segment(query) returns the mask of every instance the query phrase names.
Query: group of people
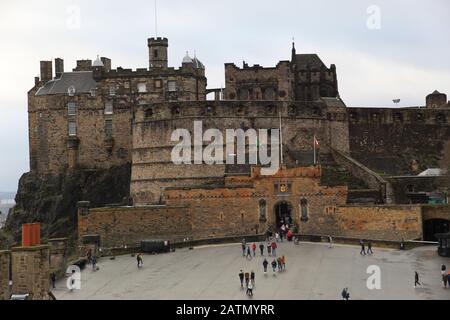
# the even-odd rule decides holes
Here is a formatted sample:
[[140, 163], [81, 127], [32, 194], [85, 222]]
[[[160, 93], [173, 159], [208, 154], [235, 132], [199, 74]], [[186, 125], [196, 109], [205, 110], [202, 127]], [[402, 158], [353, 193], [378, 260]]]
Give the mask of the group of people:
[[88, 262], [88, 264], [92, 264], [92, 270], [94, 271], [98, 271], [99, 269], [97, 265], [97, 258], [95, 254], [93, 256], [92, 251], [92, 249], [89, 249], [86, 255]]
[[[289, 231], [290, 231], [288, 226], [284, 226], [284, 230], [282, 227], [280, 231], [287, 230], [285, 233], [281, 232], [276, 234], [274, 239], [272, 232], [268, 233], [266, 239], [266, 244], [262, 240], [257, 246], [257, 242], [248, 243], [244, 237], [241, 242], [242, 254], [248, 261], [256, 257], [258, 246], [259, 248], [260, 257], [264, 257], [266, 252], [268, 257], [274, 257], [270, 264], [274, 274], [277, 270], [280, 272], [286, 270], [286, 257], [284, 256], [277, 257], [278, 242], [284, 237], [290, 238]], [[250, 272], [245, 272], [241, 269], [239, 273], [239, 277], [241, 285], [241, 288], [246, 288], [246, 295], [253, 296], [253, 292], [255, 285], [255, 273], [253, 270]], [[264, 274], [266, 274], [269, 266], [269, 262], [268, 258], [264, 258], [263, 265]]]
[[[259, 243], [259, 248], [261, 257], [265, 255], [265, 250], [267, 250], [267, 255], [276, 257], [277, 255], [277, 250], [278, 246], [276, 241], [273, 241], [270, 239], [267, 240], [267, 245], [266, 245], [262, 242]], [[255, 242], [251, 244], [247, 244], [245, 239], [243, 239], [241, 244], [243, 257], [244, 257], [248, 260], [250, 260], [254, 257], [256, 257], [257, 246]]]
[[245, 280], [246, 295], [251, 296], [253, 296], [253, 291], [255, 284], [255, 273], [253, 270], [250, 272], [245, 272], [241, 269], [239, 273], [239, 277], [241, 285], [241, 288], [244, 288], [244, 282]]
[[[286, 270], [286, 258], [283, 254], [283, 256], [273, 260], [271, 263], [272, 268], [274, 273], [275, 273], [278, 268], [279, 273], [280, 272], [284, 270]], [[264, 258], [263, 265], [264, 273], [266, 274], [269, 263], [266, 258], [265, 260]]]
[[373, 253], [372, 247], [372, 243], [369, 241], [367, 245], [367, 254], [366, 251], [366, 245], [364, 241], [365, 240], [360, 240], [360, 244], [361, 248], [360, 254], [365, 256], [366, 255], [372, 255]]

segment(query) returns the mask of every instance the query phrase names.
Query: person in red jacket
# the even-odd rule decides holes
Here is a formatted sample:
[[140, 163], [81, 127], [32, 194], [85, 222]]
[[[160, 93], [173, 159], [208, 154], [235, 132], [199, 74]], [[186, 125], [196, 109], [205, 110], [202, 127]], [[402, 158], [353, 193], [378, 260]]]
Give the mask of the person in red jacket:
[[271, 249], [272, 247], [272, 255], [276, 257], [277, 256], [276, 253], [277, 246], [276, 242], [272, 242]]
[[253, 243], [252, 246], [253, 255], [255, 258], [256, 254], [256, 247], [257, 249], [256, 243]]

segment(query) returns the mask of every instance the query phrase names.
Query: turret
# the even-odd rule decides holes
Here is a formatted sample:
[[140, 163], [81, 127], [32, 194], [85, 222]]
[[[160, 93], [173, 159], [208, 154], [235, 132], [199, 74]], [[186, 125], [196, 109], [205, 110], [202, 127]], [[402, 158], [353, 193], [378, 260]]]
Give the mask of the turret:
[[159, 38], [152, 38], [148, 39], [149, 57], [149, 65], [150, 69], [155, 68], [168, 68], [168, 38], [163, 38], [157, 37]]
[[444, 107], [447, 103], [447, 98], [446, 94], [441, 93], [436, 90], [431, 94], [429, 94], [426, 98], [426, 107], [429, 108], [435, 108]]

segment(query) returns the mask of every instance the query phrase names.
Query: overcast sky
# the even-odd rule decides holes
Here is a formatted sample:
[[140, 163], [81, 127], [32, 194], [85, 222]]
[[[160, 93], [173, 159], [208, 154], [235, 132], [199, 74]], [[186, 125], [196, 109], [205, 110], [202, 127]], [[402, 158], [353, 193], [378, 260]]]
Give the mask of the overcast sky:
[[[295, 38], [297, 53], [318, 53], [326, 65], [336, 64], [337, 68], [340, 94], [348, 106], [392, 106], [392, 98], [401, 98], [403, 106], [423, 105], [425, 96], [435, 89], [450, 94], [450, 2], [446, 0], [434, 0], [415, 2], [404, 0], [373, 1], [357, 0], [330, 1], [318, 0], [228, 0], [224, 1], [204, 0], [158, 0], [158, 34], [169, 38], [169, 65], [178, 67], [187, 49], [192, 55], [195, 50], [199, 59], [205, 64], [209, 87], [220, 87], [224, 82], [224, 62], [233, 62], [241, 66], [242, 61], [273, 67], [278, 61], [290, 59], [291, 41]], [[64, 58], [66, 71], [70, 71], [75, 65], [75, 60], [85, 58], [95, 59], [97, 54], [111, 58], [114, 68], [121, 66], [127, 68], [148, 67], [147, 38], [155, 34], [154, 1], [129, 0], [125, 1], [98, 0], [94, 1], [66, 0], [45, 1], [1, 0], [0, 5], [0, 191], [16, 191], [19, 176], [29, 170], [27, 119], [27, 92], [33, 85], [34, 79], [39, 73], [39, 61], [59, 57]]]

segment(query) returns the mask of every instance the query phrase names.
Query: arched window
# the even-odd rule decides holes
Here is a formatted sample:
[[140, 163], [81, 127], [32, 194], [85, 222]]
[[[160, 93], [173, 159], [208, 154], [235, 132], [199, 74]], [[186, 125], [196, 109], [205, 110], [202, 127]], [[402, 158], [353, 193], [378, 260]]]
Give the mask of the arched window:
[[150, 108], [146, 110], [145, 113], [145, 119], [149, 119], [152, 118], [153, 114], [153, 109]]
[[267, 221], [266, 214], [266, 200], [262, 199], [259, 202], [259, 218], [260, 222], [265, 222]]
[[300, 201], [300, 207], [301, 217], [301, 221], [306, 222], [307, 222], [309, 218], [308, 217], [308, 204], [307, 199], [303, 198]]

